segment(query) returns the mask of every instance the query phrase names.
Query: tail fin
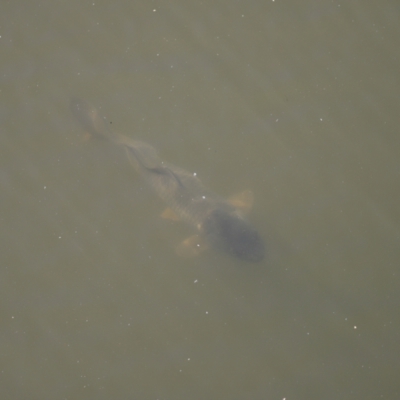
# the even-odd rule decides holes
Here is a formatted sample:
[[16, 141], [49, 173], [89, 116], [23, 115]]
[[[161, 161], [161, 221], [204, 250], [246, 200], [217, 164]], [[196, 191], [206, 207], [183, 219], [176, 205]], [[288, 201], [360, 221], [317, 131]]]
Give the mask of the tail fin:
[[106, 139], [112, 140], [115, 139], [115, 135], [109, 128], [106, 123], [104, 119], [99, 113], [97, 109], [88, 102], [84, 100], [77, 98], [72, 98], [70, 104], [70, 109], [73, 114], [83, 127], [88, 133], [94, 136], [100, 136]]

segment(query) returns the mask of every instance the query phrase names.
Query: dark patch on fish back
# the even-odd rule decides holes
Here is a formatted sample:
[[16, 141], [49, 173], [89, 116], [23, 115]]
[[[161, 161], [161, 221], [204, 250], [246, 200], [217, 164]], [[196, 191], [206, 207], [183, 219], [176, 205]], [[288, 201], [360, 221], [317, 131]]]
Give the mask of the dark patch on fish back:
[[265, 245], [259, 233], [245, 220], [225, 210], [218, 209], [211, 212], [203, 222], [202, 227], [204, 233], [211, 245], [215, 248], [222, 250], [235, 256], [241, 259], [254, 262], [258, 262], [263, 260], [265, 256]]

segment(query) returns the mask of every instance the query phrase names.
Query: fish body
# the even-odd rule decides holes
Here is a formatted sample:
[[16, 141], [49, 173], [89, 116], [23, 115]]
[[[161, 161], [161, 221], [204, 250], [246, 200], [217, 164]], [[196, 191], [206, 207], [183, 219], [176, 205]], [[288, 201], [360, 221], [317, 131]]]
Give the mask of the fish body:
[[[111, 131], [96, 109], [88, 102], [74, 98], [71, 102], [71, 111], [89, 134], [105, 138], [118, 145], [124, 147], [128, 159], [146, 184], [160, 197], [179, 219], [187, 223], [193, 227], [201, 238], [212, 247], [221, 250], [248, 261], [261, 261], [264, 257], [264, 244], [260, 235], [249, 223], [245, 218], [239, 207], [208, 189], [201, 182], [196, 175], [174, 165], [161, 161], [154, 147], [148, 144]], [[191, 245], [196, 246], [196, 242], [191, 241]]]

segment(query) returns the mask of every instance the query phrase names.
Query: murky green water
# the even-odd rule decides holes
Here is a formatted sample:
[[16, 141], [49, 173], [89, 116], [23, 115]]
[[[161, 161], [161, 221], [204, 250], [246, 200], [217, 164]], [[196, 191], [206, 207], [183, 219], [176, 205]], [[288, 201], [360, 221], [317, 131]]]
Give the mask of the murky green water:
[[[104, 2], [8, 2], [0, 14], [0, 97], [1, 277], [0, 394], [7, 399], [355, 399], [393, 399], [398, 397], [399, 341], [399, 175], [398, 92], [399, 9], [395, 2], [296, 2], [186, 2]], [[249, 218], [267, 240], [268, 256], [263, 264], [248, 264], [213, 251], [189, 260], [178, 257], [173, 248], [193, 232], [185, 225], [159, 218], [164, 206], [136, 176], [122, 152], [103, 141], [86, 142], [68, 107], [71, 96], [83, 97], [98, 106], [116, 131], [152, 144], [164, 159], [197, 174], [206, 186], [226, 197], [250, 188], [255, 194], [255, 204]]]

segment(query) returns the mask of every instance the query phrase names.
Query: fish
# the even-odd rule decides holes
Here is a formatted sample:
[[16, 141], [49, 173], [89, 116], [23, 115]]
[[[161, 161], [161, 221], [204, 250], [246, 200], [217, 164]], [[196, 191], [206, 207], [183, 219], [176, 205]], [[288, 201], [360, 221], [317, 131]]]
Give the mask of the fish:
[[196, 234], [186, 239], [176, 247], [177, 253], [182, 256], [195, 256], [210, 248], [223, 252], [242, 260], [252, 262], [261, 262], [265, 257], [265, 244], [260, 234], [250, 223], [245, 216], [253, 204], [253, 194], [249, 189], [228, 199], [222, 197], [205, 187], [195, 173], [191, 173], [179, 167], [161, 160], [155, 148], [149, 144], [112, 131], [104, 118], [94, 106], [85, 100], [77, 98], [72, 98], [70, 104], [72, 113], [87, 133], [91, 136], [105, 139], [124, 148], [128, 160], [148, 187], [167, 205], [167, 209], [162, 213], [162, 217], [182, 221], [194, 228]]

